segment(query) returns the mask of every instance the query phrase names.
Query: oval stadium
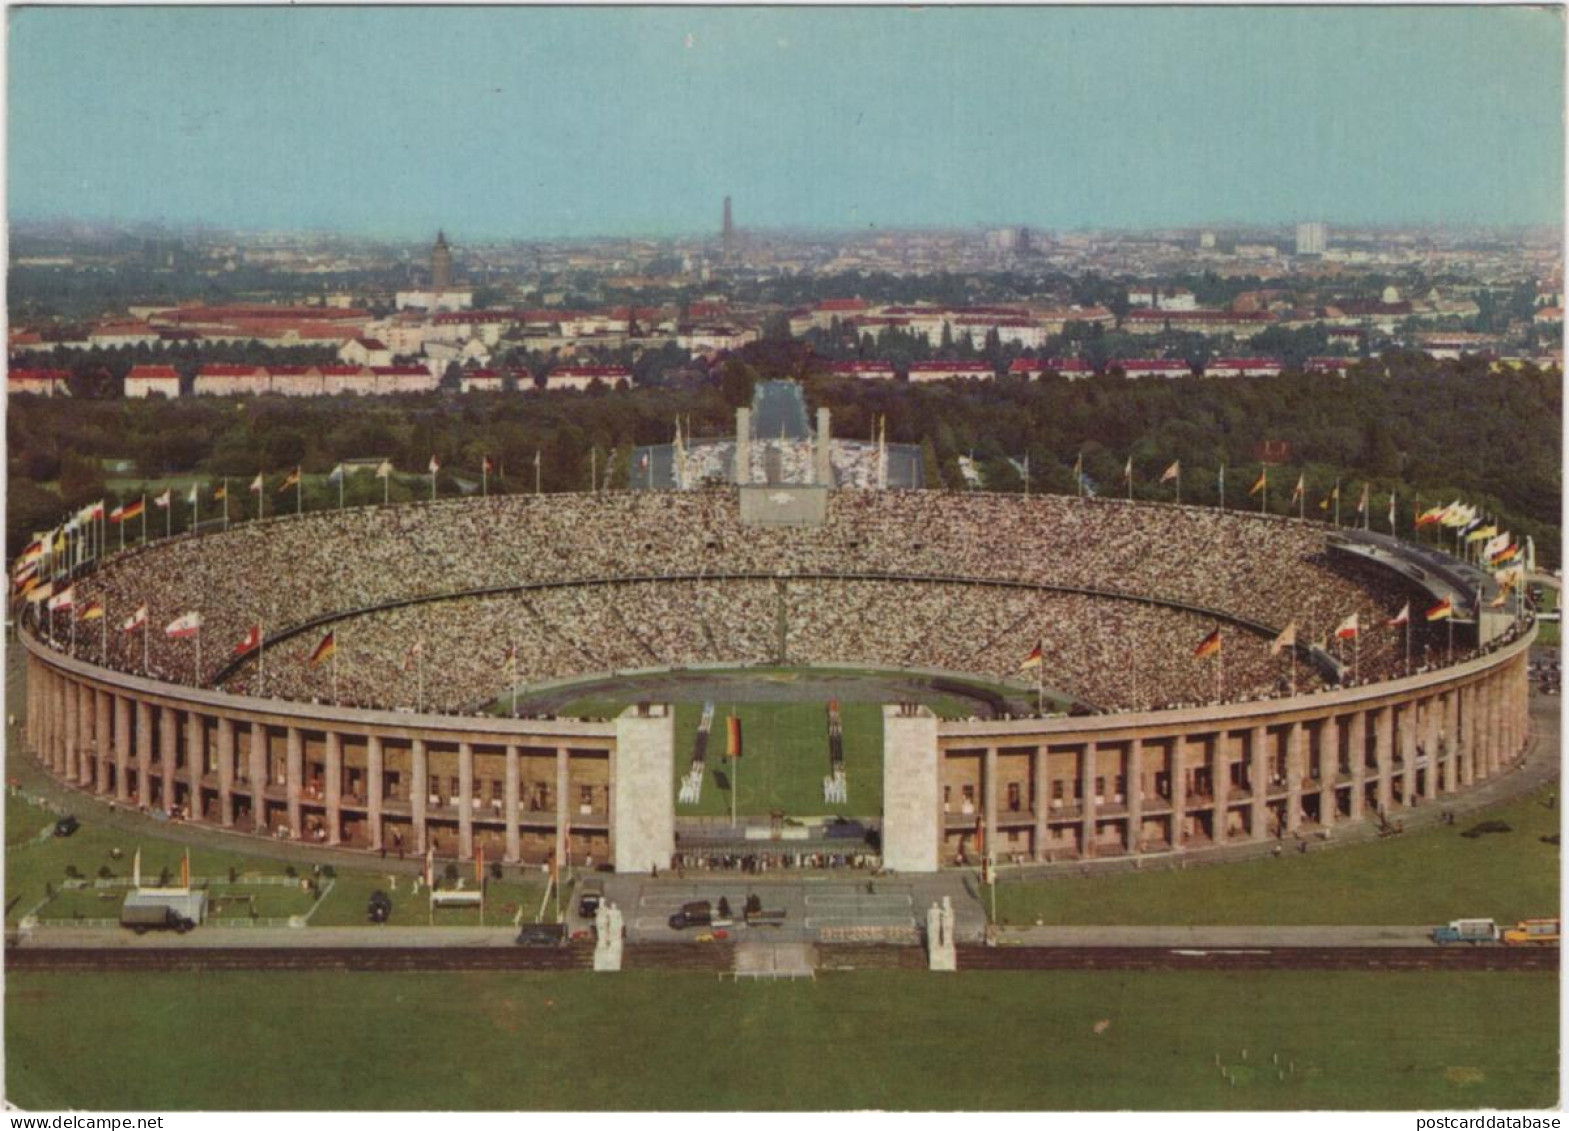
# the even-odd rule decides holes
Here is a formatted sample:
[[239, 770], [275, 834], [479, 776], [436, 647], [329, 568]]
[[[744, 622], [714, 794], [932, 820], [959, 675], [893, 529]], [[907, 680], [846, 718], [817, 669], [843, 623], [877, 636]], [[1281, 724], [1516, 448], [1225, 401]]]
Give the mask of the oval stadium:
[[[786, 867], [865, 859], [905, 872], [990, 859], [1027, 863], [1166, 852], [1241, 840], [1326, 834], [1341, 822], [1398, 821], [1400, 810], [1464, 790], [1505, 768], [1525, 743], [1527, 633], [1493, 604], [1479, 574], [1425, 549], [1366, 532], [1233, 511], [1105, 500], [745, 482], [689, 489], [505, 497], [291, 515], [137, 546], [77, 574], [71, 604], [102, 609], [101, 626], [34, 603], [26, 625], [32, 746], [62, 780], [151, 812], [326, 845], [515, 861], [575, 860], [638, 873], [734, 852], [738, 836]], [[735, 741], [711, 701], [752, 698], [779, 698], [776, 723], [742, 716]], [[768, 822], [772, 835], [719, 823], [739, 790], [747, 826]], [[848, 815], [853, 836], [822, 853]]]

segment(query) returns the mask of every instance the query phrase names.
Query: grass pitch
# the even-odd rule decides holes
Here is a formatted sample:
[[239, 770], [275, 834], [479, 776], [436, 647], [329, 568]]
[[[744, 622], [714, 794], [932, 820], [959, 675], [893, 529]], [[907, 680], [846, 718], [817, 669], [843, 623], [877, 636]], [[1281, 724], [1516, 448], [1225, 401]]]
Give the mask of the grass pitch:
[[702, 974], [370, 974], [215, 972], [143, 975], [11, 974], [5, 1023], [8, 1100], [28, 1109], [223, 1109], [1018, 1110], [1191, 1110], [1544, 1108], [1557, 1102], [1557, 981], [1552, 975], [1517, 973], [1334, 972], [1206, 973], [964, 973], [954, 976], [873, 970], [790, 983], [722, 983]]
[[[1197, 867], [1182, 871], [1156, 867], [1144, 872], [1001, 883], [997, 887], [998, 919], [1008, 924], [1087, 925], [1432, 925], [1463, 917], [1490, 917], [1502, 922], [1559, 914], [1560, 848], [1546, 839], [1558, 836], [1557, 782], [1527, 796], [1445, 826], [1410, 832], [1386, 840], [1337, 848], [1316, 846], [1305, 855], [1289, 853], [1280, 858]], [[1461, 834], [1488, 820], [1503, 821], [1511, 830], [1468, 838]]]

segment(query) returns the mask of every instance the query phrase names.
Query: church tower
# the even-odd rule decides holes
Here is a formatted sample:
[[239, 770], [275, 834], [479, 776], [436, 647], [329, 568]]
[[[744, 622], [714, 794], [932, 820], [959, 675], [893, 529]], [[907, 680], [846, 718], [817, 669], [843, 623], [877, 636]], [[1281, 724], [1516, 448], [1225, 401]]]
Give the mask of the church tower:
[[450, 289], [452, 285], [452, 256], [443, 231], [439, 231], [431, 253], [431, 289], [438, 292]]

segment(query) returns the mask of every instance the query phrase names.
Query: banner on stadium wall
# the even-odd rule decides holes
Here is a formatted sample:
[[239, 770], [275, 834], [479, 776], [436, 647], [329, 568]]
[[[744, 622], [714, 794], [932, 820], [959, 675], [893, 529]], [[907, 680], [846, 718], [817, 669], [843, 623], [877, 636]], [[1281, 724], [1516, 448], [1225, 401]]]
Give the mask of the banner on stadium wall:
[[727, 755], [733, 759], [741, 757], [742, 743], [741, 720], [733, 715], [728, 718], [728, 732]]

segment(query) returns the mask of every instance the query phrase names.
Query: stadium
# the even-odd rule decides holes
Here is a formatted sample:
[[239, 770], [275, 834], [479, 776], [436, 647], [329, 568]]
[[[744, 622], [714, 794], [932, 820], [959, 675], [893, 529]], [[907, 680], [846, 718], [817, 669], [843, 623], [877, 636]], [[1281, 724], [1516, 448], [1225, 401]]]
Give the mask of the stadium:
[[[30, 746], [60, 780], [154, 814], [330, 846], [531, 863], [555, 860], [643, 873], [680, 865], [807, 867], [857, 863], [916, 873], [988, 859], [1025, 865], [1158, 853], [1242, 841], [1329, 835], [1345, 822], [1399, 822], [1402, 810], [1464, 791], [1507, 768], [1526, 744], [1528, 625], [1494, 606], [1491, 577], [1432, 550], [1363, 531], [1252, 513], [1102, 499], [887, 489], [877, 445], [856, 446], [864, 476], [847, 485], [824, 412], [815, 433], [760, 437], [744, 408], [722, 467], [730, 483], [668, 471], [701, 453], [679, 444], [660, 461], [672, 489], [484, 498], [303, 513], [154, 541], [77, 569], [66, 607], [29, 601], [23, 619]], [[740, 703], [744, 753], [733, 763], [716, 702]]]

